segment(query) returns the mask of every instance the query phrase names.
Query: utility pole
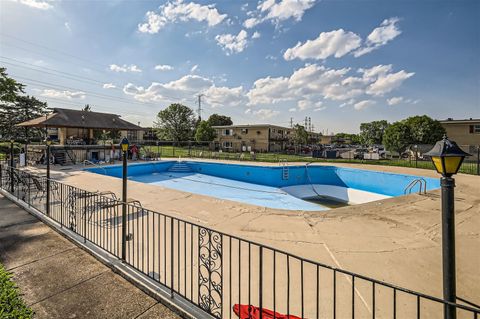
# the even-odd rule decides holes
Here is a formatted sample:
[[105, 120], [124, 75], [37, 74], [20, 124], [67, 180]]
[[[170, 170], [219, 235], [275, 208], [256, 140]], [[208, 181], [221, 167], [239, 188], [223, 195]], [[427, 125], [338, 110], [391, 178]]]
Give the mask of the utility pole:
[[202, 110], [201, 105], [201, 99], [203, 95], [204, 97], [204, 94], [199, 94], [198, 97], [198, 107], [197, 112], [199, 121], [201, 121], [201, 114]]
[[311, 132], [312, 131], [311, 118], [312, 117], [308, 117], [308, 128], [309, 126], [308, 131]]
[[308, 130], [308, 117], [305, 117], [304, 124], [305, 130]]
[[290, 127], [293, 128], [293, 117], [291, 117], [290, 120]]

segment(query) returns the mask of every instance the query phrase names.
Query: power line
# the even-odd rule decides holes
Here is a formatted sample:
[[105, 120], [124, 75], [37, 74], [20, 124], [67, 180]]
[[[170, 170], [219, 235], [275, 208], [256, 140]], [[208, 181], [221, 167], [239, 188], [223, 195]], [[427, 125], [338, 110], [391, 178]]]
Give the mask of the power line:
[[[2, 61], [4, 63], [31, 70], [65, 78], [89, 84], [93, 84], [82, 80], [83, 79], [101, 84], [103, 85], [105, 83], [89, 78], [75, 75], [70, 73], [57, 70], [49, 68], [39, 66], [18, 60], [12, 59], [13, 58], [4, 57], [0, 56], [0, 58], [6, 58], [12, 60], [18, 61], [24, 63], [35, 66], [37, 68], [49, 70], [60, 73], [66, 74], [67, 75], [56, 74], [40, 70], [26, 66], [16, 64], [8, 62]], [[182, 98], [170, 96], [168, 95], [162, 94], [162, 97], [166, 98], [166, 100], [175, 101], [179, 101], [183, 100]], [[114, 87], [113, 89], [123, 92], [121, 88]], [[137, 102], [140, 103], [154, 105], [154, 104], [147, 102]], [[76, 79], [76, 77], [80, 77], [82, 79]], [[121, 98], [120, 96], [115, 98]], [[194, 91], [189, 91], [192, 92]]]

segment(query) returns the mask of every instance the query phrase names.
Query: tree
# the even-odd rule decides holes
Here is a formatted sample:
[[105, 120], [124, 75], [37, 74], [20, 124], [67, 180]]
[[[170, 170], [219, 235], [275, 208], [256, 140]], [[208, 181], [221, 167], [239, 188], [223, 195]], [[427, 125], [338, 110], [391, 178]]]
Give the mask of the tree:
[[85, 105], [82, 109], [82, 111], [89, 112], [91, 111], [91, 106], [89, 104], [85, 104]]
[[195, 140], [200, 142], [201, 141], [212, 141], [215, 137], [216, 136], [215, 131], [209, 123], [208, 121], [201, 121], [198, 125], [195, 134]]
[[11, 103], [15, 102], [16, 99], [19, 94], [24, 93], [24, 85], [18, 82], [12, 78], [10, 78], [6, 72], [6, 68], [0, 67], [0, 102], [2, 105], [9, 102]]
[[416, 116], [410, 117], [404, 120], [405, 124], [409, 126], [411, 134], [411, 144], [433, 144], [437, 141], [441, 139], [445, 133], [445, 130], [442, 126], [438, 120], [434, 120], [426, 115], [421, 116]]
[[195, 125], [195, 119], [194, 112], [186, 106], [181, 104], [172, 104], [165, 109], [159, 112], [157, 116], [157, 121], [153, 124], [157, 129], [157, 135], [159, 139], [176, 141], [184, 141], [189, 140], [193, 137]]
[[385, 120], [378, 121], [374, 121], [369, 123], [361, 123], [360, 128], [360, 135], [362, 143], [366, 145], [370, 145], [381, 144], [385, 130], [389, 127], [389, 123]]
[[297, 124], [293, 127], [293, 141], [295, 145], [303, 144], [307, 144], [308, 142], [308, 132], [306, 131], [304, 126]]
[[[40, 101], [36, 98], [32, 96], [19, 96], [12, 110], [13, 116], [13, 123], [17, 124], [23, 122], [40, 117], [47, 114], [47, 103]], [[38, 137], [43, 135], [42, 129], [25, 127], [22, 128], [18, 127], [13, 127], [12, 131], [16, 133], [16, 136], [24, 139], [27, 144], [32, 137]]]
[[207, 120], [211, 127], [212, 126], [222, 126], [233, 125], [233, 123], [230, 117], [222, 115], [216, 114], [212, 114]]
[[386, 149], [391, 151], [395, 151], [399, 153], [399, 155], [405, 150], [407, 146], [411, 144], [412, 137], [410, 128], [404, 121], [400, 121], [392, 124], [387, 127], [384, 134], [383, 141], [384, 146], [385, 145]]
[[335, 136], [336, 139], [350, 140], [351, 142], [351, 144], [361, 144], [361, 139], [359, 135], [357, 134], [341, 133], [337, 133]]

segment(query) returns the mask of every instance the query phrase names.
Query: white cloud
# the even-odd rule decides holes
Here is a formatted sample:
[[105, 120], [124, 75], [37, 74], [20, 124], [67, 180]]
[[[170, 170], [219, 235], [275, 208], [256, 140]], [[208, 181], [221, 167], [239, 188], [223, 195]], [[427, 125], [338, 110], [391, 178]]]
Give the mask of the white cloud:
[[361, 45], [361, 38], [353, 32], [347, 32], [342, 29], [326, 32], [321, 32], [317, 38], [313, 40], [308, 40], [304, 43], [298, 42], [295, 47], [287, 49], [284, 55], [284, 60], [292, 60], [298, 58], [302, 60], [309, 59], [314, 59], [316, 60], [325, 59], [332, 56], [339, 58], [356, 49]]
[[70, 32], [72, 31], [71, 28], [70, 24], [67, 22], [65, 22], [64, 25], [66, 29]]
[[227, 34], [222, 34], [215, 37], [218, 45], [222, 47], [222, 48], [226, 53], [228, 55], [241, 52], [245, 49], [248, 43], [247, 38], [248, 38], [248, 34], [245, 30], [241, 30], [237, 35]]
[[199, 65], [198, 67], [198, 64], [196, 64], [192, 66], [190, 70], [190, 73], [195, 73], [198, 69]]
[[255, 31], [252, 36], [252, 39], [256, 39], [261, 37], [261, 36], [260, 32]]
[[140, 70], [136, 65], [130, 64], [132, 65], [127, 65], [125, 64], [121, 66], [120, 65], [112, 64], [109, 67], [110, 70], [116, 72], [142, 72], [141, 68]]
[[285, 77], [267, 77], [257, 79], [247, 94], [249, 101], [248, 105], [259, 105], [274, 104], [287, 101], [297, 101], [297, 107], [300, 109], [314, 108], [316, 106], [309, 106], [308, 101], [320, 101], [324, 99], [335, 101], [346, 101], [344, 106], [351, 105], [356, 101], [367, 95], [382, 95], [400, 86], [404, 80], [414, 75], [403, 70], [396, 73], [392, 73], [392, 65], [381, 65], [375, 66], [369, 69], [360, 69], [357, 71], [363, 75], [360, 77], [356, 76], [350, 68], [333, 69], [317, 64], [308, 64], [303, 67], [296, 70], [289, 76]]
[[387, 99], [387, 101], [388, 105], [392, 106], [400, 103], [405, 99], [402, 97], [393, 97], [389, 99]]
[[363, 47], [354, 52], [354, 56], [358, 57], [368, 53], [386, 44], [401, 34], [401, 30], [399, 28], [397, 24], [400, 20], [400, 19], [396, 17], [392, 17], [383, 21], [380, 26], [374, 29], [368, 36]]
[[175, 69], [170, 65], [157, 65], [153, 68], [156, 70], [161, 71], [169, 71]]
[[259, 2], [256, 12], [251, 12], [250, 15], [255, 15], [245, 20], [243, 25], [247, 28], [251, 28], [265, 21], [270, 21], [277, 26], [283, 21], [291, 19], [296, 21], [300, 21], [307, 10], [314, 6], [315, 0], [266, 0]]
[[17, 2], [24, 5], [37, 9], [45, 10], [52, 9], [53, 7], [51, 4], [52, 1], [32, 0], [11, 0], [9, 1]]
[[373, 95], [380, 96], [392, 91], [400, 86], [405, 80], [409, 78], [415, 74], [414, 72], [408, 73], [403, 70], [396, 73], [390, 73], [385, 75], [379, 76], [377, 80], [370, 85], [367, 89], [366, 93]]
[[244, 90], [242, 86], [230, 88], [228, 87], [218, 87], [214, 85], [213, 81], [207, 78], [196, 75], [187, 75], [177, 80], [165, 83], [160, 83], [154, 82], [147, 88], [129, 83], [123, 87], [124, 93], [132, 96], [136, 99], [143, 102], [151, 101], [155, 102], [174, 101], [187, 101], [192, 99], [192, 97], [200, 92], [203, 92], [205, 102], [213, 107], [222, 107], [220, 106], [232, 107], [246, 104], [246, 99]]
[[117, 88], [115, 87], [117, 86], [112, 83], [105, 83], [104, 85], [103, 83], [103, 87], [104, 89], [108, 89]]
[[158, 32], [169, 23], [175, 23], [179, 21], [185, 22], [190, 20], [194, 20], [200, 22], [206, 22], [210, 27], [219, 24], [227, 18], [227, 14], [220, 14], [214, 5], [202, 5], [197, 3], [191, 2], [186, 3], [181, 0], [167, 2], [167, 3], [159, 7], [159, 12], [149, 11], [146, 14], [146, 18], [147, 22], [138, 25], [138, 30], [143, 33], [148, 33], [153, 34]]
[[357, 110], [362, 110], [366, 108], [375, 104], [376, 104], [376, 102], [372, 100], [364, 100], [359, 102], [358, 102], [354, 104], [354, 109]]
[[255, 27], [257, 25], [262, 22], [260, 19], [255, 18], [251, 17], [253, 18], [249, 18], [244, 21], [243, 26], [248, 29]]
[[296, 108], [291, 108], [287, 111], [292, 112], [296, 112]]
[[204, 96], [206, 103], [211, 105], [213, 107], [222, 107], [220, 106], [234, 107], [246, 104], [247, 101], [244, 90], [242, 86], [230, 88], [228, 87], [217, 87], [213, 85], [205, 91]]
[[281, 112], [270, 109], [259, 109], [259, 110], [252, 111], [253, 115], [257, 116], [262, 119], [269, 119], [279, 114]]
[[56, 98], [69, 99], [84, 99], [86, 95], [85, 96], [85, 92], [79, 91], [73, 91], [63, 90], [65, 91], [50, 89], [44, 89], [40, 95], [46, 97]]

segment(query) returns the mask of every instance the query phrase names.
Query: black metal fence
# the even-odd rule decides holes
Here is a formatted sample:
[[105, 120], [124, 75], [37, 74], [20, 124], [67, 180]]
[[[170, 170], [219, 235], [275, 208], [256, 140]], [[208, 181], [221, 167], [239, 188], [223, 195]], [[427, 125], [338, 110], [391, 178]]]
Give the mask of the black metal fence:
[[[281, 313], [302, 318], [441, 318], [445, 307], [455, 307], [459, 318], [479, 318], [480, 310], [470, 306], [446, 302], [441, 299], [406, 289], [361, 275], [310, 260], [261, 244], [234, 236], [184, 220], [149, 210], [136, 203], [121, 203], [113, 193], [90, 192], [1, 164], [0, 170], [0, 188], [37, 210], [58, 224], [101, 248], [116, 258], [122, 259], [122, 241], [126, 246], [125, 263], [170, 290], [171, 298], [183, 298], [214, 318], [236, 318], [235, 312], [243, 312], [242, 318], [254, 317], [255, 311], [259, 318], [279, 318]], [[126, 207], [126, 232], [122, 233], [122, 205]]]

